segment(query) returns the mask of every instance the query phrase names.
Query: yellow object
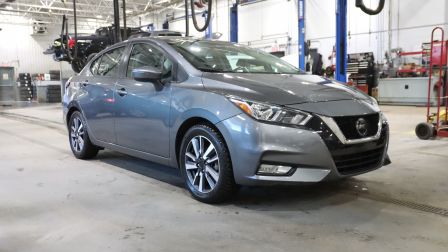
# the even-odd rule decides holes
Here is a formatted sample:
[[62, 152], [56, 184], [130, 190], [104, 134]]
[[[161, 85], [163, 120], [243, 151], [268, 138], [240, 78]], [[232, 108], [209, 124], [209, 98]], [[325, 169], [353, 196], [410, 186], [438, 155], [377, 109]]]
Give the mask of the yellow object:
[[[447, 114], [447, 111], [445, 110], [440, 110], [439, 115], [439, 119], [441, 123], [441, 125], [447, 125], [448, 123], [445, 119]], [[434, 113], [430, 115], [428, 119], [428, 123], [434, 124], [436, 123], [437, 115], [438, 114]]]

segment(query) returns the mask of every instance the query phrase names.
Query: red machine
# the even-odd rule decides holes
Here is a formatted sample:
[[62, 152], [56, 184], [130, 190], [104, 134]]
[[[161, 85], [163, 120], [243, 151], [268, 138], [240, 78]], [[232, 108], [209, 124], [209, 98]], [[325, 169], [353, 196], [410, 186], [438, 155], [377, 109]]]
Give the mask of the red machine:
[[[441, 27], [437, 27], [432, 30], [431, 39], [431, 44], [428, 87], [428, 96], [426, 121], [417, 125], [415, 131], [418, 137], [425, 140], [436, 136], [443, 137], [448, 137], [448, 89], [444, 79], [446, 74], [448, 57], [447, 57], [448, 41], [444, 41], [444, 31]], [[436, 112], [431, 113], [431, 103], [430, 99], [432, 78], [434, 73], [438, 72], [438, 80], [435, 85], [437, 104]], [[434, 35], [437, 30], [440, 30], [441, 40], [437, 41], [434, 40]], [[444, 105], [442, 106], [443, 101]]]
[[[403, 66], [402, 67], [401, 65], [397, 71], [397, 76], [400, 77], [409, 77], [426, 76], [427, 74], [428, 68], [427, 70], [426, 66], [422, 66], [414, 64], [408, 64]], [[400, 52], [397, 54], [401, 57], [412, 56], [420, 56], [424, 58], [429, 56], [429, 52], [427, 52], [424, 50], [420, 51], [412, 52]]]

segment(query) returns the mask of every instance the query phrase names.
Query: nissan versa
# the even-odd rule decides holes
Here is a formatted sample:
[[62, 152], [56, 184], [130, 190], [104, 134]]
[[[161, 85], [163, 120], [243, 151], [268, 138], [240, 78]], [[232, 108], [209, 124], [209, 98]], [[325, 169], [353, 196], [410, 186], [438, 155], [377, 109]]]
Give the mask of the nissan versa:
[[233, 43], [174, 37], [133, 39], [111, 46], [94, 57], [79, 74], [67, 81], [64, 99], [64, 118], [67, 124], [71, 149], [77, 158], [86, 159], [94, 157], [101, 149], [106, 148], [180, 169], [187, 188], [196, 199], [205, 202], [218, 202], [226, 199], [234, 193], [238, 185], [254, 185], [287, 184], [333, 180], [368, 172], [390, 163], [387, 153], [389, 137], [388, 123], [374, 99], [350, 87], [316, 76], [306, 74], [285, 62], [264, 52]]

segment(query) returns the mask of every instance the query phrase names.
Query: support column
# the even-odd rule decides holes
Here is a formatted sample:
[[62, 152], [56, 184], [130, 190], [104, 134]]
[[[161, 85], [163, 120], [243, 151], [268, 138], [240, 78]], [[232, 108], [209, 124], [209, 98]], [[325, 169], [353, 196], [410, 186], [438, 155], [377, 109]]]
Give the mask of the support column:
[[123, 25], [124, 31], [123, 36], [123, 40], [126, 40], [127, 38], [127, 33], [126, 16], [126, 0], [124, 0], [122, 1], [123, 15]]
[[185, 36], [188, 37], [189, 35], [189, 17], [188, 4], [189, 4], [188, 0], [185, 0]]
[[114, 18], [114, 28], [115, 32], [114, 43], [117, 43], [121, 41], [120, 21], [119, 16], [119, 4], [118, 0], [113, 0]]
[[304, 71], [306, 70], [305, 61], [305, 0], [299, 0], [298, 5], [298, 25], [299, 31], [298, 36], [299, 60], [299, 68]]
[[[76, 4], [76, 0], [73, 0], [73, 11], [74, 29], [74, 34], [74, 53], [73, 58], [77, 58], [78, 54], [77, 30], [77, 13]], [[67, 43], [68, 41], [68, 36], [67, 38]], [[67, 49], [69, 49], [68, 46]], [[67, 31], [68, 33], [68, 30]]]
[[336, 62], [335, 79], [342, 82], [347, 82], [346, 74], [347, 58], [347, 0], [337, 0], [336, 13]]
[[230, 41], [233, 42], [237, 43], [238, 41], [238, 3], [235, 3], [230, 9]]

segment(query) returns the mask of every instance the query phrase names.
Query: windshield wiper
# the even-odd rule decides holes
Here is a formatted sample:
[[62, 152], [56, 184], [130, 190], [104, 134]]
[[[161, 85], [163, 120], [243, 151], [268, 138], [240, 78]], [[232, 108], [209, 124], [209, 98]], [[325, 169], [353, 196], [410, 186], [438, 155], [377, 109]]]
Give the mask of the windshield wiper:
[[205, 68], [197, 68], [201, 71], [205, 72], [209, 72], [224, 73], [228, 73], [232, 71], [226, 71], [221, 69]]

